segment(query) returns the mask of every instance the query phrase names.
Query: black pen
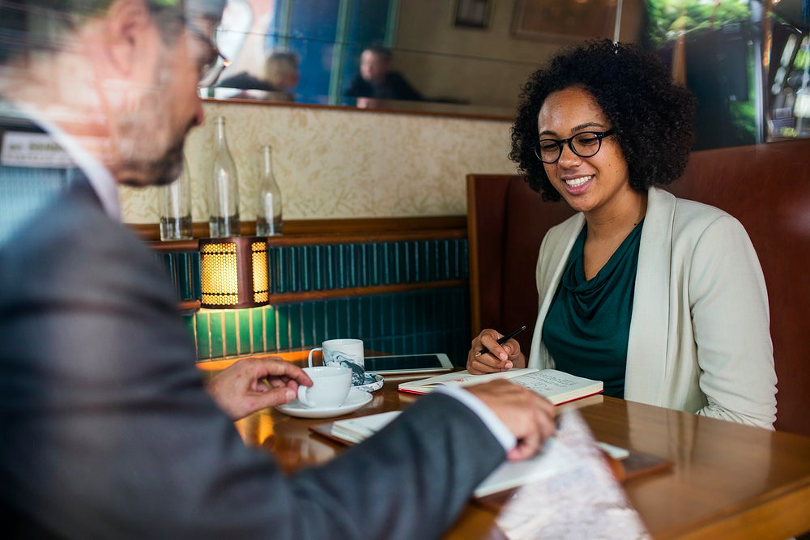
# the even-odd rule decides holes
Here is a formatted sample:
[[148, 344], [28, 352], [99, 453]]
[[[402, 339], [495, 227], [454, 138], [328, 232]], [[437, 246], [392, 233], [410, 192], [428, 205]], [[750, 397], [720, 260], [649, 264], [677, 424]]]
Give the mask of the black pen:
[[[526, 329], [527, 327], [526, 325], [522, 325], [522, 326], [505, 335], [496, 341], [500, 345], [501, 345], [507, 342], [507, 341]], [[478, 351], [478, 353], [474, 356], [478, 356], [491, 352], [487, 348], [484, 347]]]

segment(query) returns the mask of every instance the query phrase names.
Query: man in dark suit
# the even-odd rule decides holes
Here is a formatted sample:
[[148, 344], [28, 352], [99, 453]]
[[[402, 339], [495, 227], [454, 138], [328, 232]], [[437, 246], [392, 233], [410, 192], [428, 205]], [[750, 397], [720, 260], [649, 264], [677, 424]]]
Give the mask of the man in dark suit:
[[360, 62], [360, 73], [353, 78], [343, 95], [348, 97], [382, 99], [380, 100], [402, 100], [417, 101], [422, 100], [422, 96], [416, 91], [400, 73], [390, 70], [392, 55], [389, 49], [379, 46], [371, 46], [362, 51]]
[[151, 252], [120, 222], [117, 184], [141, 186], [165, 183], [178, 175], [186, 132], [201, 122], [203, 112], [195, 88], [219, 53], [210, 38], [225, 0], [61, 0], [14, 0], [0, 4], [0, 131], [0, 214], [6, 215], [0, 252], [0, 513], [6, 537], [131, 538], [436, 538], [452, 523], [473, 489], [503, 458], [520, 459], [532, 455], [553, 431], [553, 407], [537, 395], [504, 381], [423, 397], [383, 431], [325, 465], [285, 477], [270, 456], [244, 446], [231, 420], [291, 400], [299, 384], [312, 384], [300, 368], [277, 360], [241, 360], [205, 387], [194, 365], [194, 347], [176, 313], [171, 288]]

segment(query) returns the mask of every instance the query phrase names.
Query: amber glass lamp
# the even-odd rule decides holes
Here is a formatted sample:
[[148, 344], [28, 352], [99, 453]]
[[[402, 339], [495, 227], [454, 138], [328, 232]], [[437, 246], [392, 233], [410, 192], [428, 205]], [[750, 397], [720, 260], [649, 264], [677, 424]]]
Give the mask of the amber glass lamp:
[[207, 308], [244, 308], [265, 305], [269, 300], [269, 288], [267, 246], [266, 239], [261, 237], [204, 238], [199, 240], [201, 287], [201, 306]]

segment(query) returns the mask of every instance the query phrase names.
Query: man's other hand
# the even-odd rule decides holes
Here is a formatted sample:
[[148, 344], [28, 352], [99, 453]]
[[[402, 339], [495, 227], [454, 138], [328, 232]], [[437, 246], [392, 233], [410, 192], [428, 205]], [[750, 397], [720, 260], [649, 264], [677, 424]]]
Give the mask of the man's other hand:
[[536, 453], [547, 439], [555, 433], [555, 406], [538, 394], [521, 386], [502, 379], [498, 379], [487, 383], [464, 387], [490, 408], [503, 423], [517, 438], [517, 445], [507, 452], [507, 460], [520, 460], [530, 457]]

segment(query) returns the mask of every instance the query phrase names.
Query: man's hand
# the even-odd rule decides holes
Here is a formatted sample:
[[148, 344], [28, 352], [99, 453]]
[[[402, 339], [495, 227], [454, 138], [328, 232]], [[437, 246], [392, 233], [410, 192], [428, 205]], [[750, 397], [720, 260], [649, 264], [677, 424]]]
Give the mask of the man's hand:
[[313, 384], [310, 378], [300, 367], [277, 358], [246, 358], [236, 362], [226, 369], [212, 378], [208, 385], [208, 391], [220, 407], [233, 419], [238, 419], [262, 409], [287, 403], [295, 399], [299, 385], [309, 386]]
[[555, 431], [555, 419], [556, 411], [554, 405], [538, 394], [526, 388], [502, 379], [498, 379], [487, 383], [470, 386], [464, 388], [488, 406], [517, 438], [517, 445], [507, 453], [507, 460], [520, 460], [530, 457], [536, 453], [542, 445]]

